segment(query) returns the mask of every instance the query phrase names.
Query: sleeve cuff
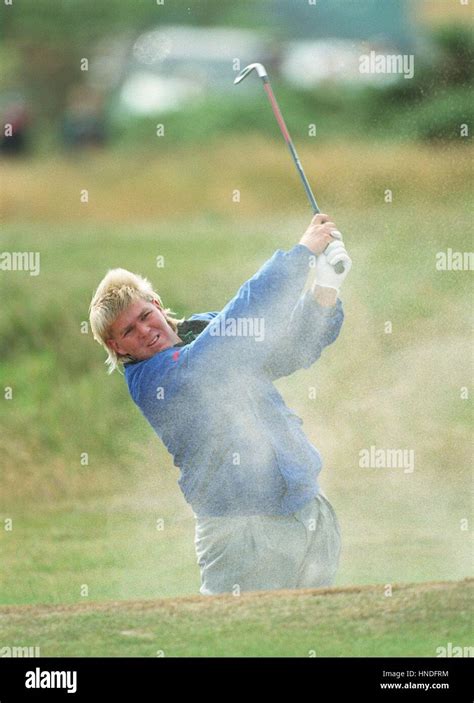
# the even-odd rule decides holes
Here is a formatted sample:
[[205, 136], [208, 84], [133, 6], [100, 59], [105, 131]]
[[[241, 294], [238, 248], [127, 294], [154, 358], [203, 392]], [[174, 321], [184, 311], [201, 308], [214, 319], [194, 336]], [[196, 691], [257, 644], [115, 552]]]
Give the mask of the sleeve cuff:
[[290, 250], [290, 252], [295, 252], [300, 255], [306, 254], [308, 257], [312, 257], [316, 258], [316, 255], [305, 245], [299, 243], [295, 245]]

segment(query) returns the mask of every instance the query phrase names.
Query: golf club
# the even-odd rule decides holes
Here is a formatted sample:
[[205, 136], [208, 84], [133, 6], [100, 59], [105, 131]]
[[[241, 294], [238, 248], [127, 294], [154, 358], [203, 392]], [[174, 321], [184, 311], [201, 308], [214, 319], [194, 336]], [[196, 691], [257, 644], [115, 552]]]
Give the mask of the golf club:
[[[260, 63], [252, 63], [242, 69], [234, 81], [235, 86], [243, 80], [254, 70], [256, 71], [258, 76], [262, 79], [264, 88], [270, 101], [274, 114], [286, 143], [287, 144], [296, 167], [304, 186], [306, 193], [314, 214], [321, 213], [310, 186], [295, 148], [282, 115], [269, 81], [268, 75], [264, 66]], [[335, 272], [339, 274], [344, 272], [344, 263], [338, 262], [334, 267]]]

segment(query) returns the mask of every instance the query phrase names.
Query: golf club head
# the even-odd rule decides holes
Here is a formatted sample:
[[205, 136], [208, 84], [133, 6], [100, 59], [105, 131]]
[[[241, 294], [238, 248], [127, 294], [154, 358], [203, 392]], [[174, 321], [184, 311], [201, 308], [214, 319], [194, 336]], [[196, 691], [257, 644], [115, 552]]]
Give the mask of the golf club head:
[[247, 66], [243, 69], [240, 72], [234, 81], [234, 85], [239, 83], [243, 80], [254, 70], [256, 70], [259, 77], [263, 79], [268, 79], [267, 73], [264, 66], [260, 63], [252, 63]]

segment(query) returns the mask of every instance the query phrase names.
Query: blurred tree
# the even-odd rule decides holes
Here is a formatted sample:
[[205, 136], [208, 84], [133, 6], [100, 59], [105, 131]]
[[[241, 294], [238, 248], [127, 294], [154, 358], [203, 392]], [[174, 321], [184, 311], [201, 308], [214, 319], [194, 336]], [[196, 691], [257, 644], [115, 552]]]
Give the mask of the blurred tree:
[[229, 22], [234, 8], [234, 3], [226, 3], [221, 0], [174, 0], [160, 5], [154, 0], [44, 0], [40, 3], [36, 0], [23, 0], [20, 2], [1, 6], [0, 47], [3, 53], [17, 55], [18, 62], [10, 76], [10, 82], [22, 88], [33, 103], [36, 114], [42, 119], [55, 120], [62, 114], [70, 87], [77, 84], [84, 76], [80, 69], [80, 59], [89, 57], [100, 39], [107, 36], [122, 35], [132, 41], [140, 31], [160, 24], [175, 23], [189, 23], [195, 25], [204, 25]]
[[436, 30], [434, 37], [435, 43], [441, 53], [440, 67], [441, 69], [441, 78], [444, 84], [450, 86], [454, 86], [472, 84], [474, 73], [474, 36], [471, 28], [464, 27], [460, 25], [447, 25]]

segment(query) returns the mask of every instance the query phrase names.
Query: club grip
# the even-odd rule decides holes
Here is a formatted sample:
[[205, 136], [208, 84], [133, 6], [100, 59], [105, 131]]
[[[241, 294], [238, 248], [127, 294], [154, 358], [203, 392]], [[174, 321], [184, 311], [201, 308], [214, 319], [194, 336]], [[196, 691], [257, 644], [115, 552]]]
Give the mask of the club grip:
[[334, 269], [337, 274], [339, 274], [343, 273], [345, 269], [342, 261], [340, 261], [335, 264]]

